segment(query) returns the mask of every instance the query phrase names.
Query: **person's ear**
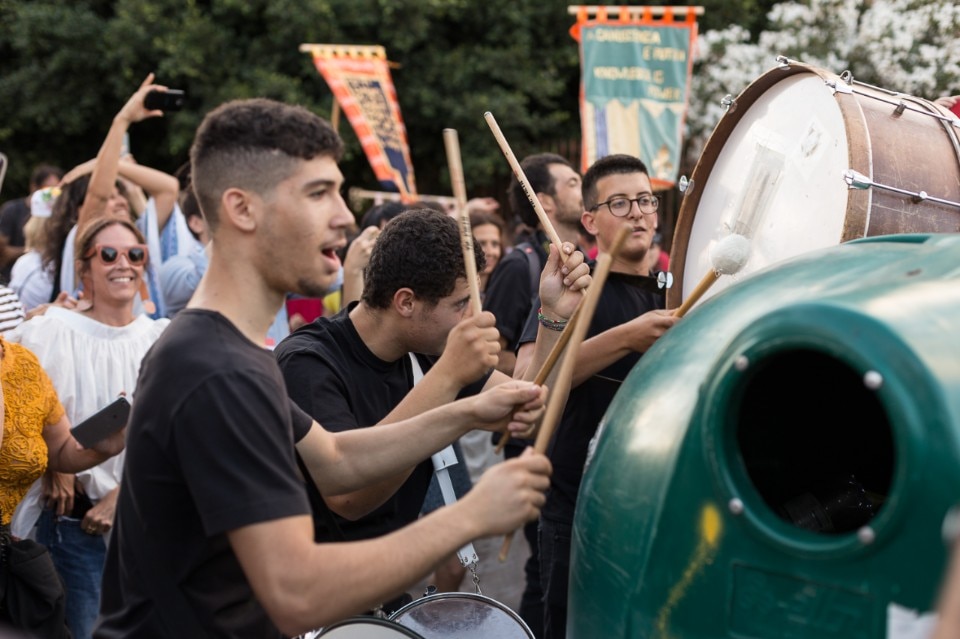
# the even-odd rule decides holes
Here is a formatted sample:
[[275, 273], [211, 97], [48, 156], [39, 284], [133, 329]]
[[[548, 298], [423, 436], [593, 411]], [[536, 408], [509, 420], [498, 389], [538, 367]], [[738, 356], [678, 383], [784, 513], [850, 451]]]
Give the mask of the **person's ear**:
[[545, 213], [549, 215], [553, 213], [556, 209], [556, 200], [552, 195], [542, 192], [538, 192], [536, 195]]
[[592, 235], [597, 236], [598, 229], [595, 218], [596, 211], [591, 212], [589, 211], [583, 211], [581, 218], [581, 222], [586, 230]]
[[202, 216], [198, 215], [192, 215], [186, 219], [189, 228], [197, 235], [202, 235], [206, 229], [206, 223]]
[[408, 318], [413, 316], [417, 300], [415, 295], [412, 289], [404, 287], [399, 289], [394, 293], [393, 300], [393, 306], [397, 313], [403, 317]]
[[243, 232], [253, 232], [257, 226], [257, 219], [256, 215], [258, 207], [262, 205], [262, 201], [254, 193], [236, 188], [225, 190], [221, 198], [221, 226], [225, 221]]

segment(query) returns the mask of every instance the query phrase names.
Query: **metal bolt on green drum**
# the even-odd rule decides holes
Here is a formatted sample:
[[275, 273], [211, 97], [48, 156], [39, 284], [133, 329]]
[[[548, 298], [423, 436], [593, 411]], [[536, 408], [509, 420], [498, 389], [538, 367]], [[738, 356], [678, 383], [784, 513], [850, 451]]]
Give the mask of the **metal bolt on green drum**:
[[866, 639], [896, 637], [893, 626], [933, 609], [948, 555], [939, 535], [946, 511], [960, 499], [960, 235], [902, 235], [860, 240], [811, 253], [750, 275], [696, 308], [654, 345], [630, 374], [605, 416], [580, 491], [573, 535], [568, 634], [572, 639], [619, 638], [769, 638]]

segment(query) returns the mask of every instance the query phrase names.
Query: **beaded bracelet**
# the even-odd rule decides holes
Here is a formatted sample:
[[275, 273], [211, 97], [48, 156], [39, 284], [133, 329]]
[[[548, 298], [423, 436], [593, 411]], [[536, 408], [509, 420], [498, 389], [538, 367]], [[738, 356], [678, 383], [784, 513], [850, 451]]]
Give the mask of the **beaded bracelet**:
[[541, 325], [550, 330], [559, 331], [563, 331], [568, 322], [566, 319], [558, 320], [553, 320], [546, 317], [542, 312], [542, 306], [538, 311], [538, 319]]

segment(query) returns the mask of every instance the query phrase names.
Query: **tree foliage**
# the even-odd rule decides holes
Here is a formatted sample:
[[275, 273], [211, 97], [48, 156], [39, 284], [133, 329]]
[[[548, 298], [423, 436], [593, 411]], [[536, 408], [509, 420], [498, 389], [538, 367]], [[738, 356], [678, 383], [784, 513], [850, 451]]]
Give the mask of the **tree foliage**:
[[[0, 0], [0, 149], [12, 159], [3, 195], [24, 193], [31, 165], [52, 160], [66, 167], [94, 156], [112, 117], [146, 74], [154, 70], [160, 83], [187, 91], [187, 109], [136, 125], [131, 132], [133, 153], [144, 163], [171, 171], [184, 161], [195, 130], [204, 113], [227, 99], [264, 96], [302, 105], [329, 116], [333, 98], [307, 55], [297, 51], [300, 43], [382, 44], [401, 67], [393, 72], [421, 193], [450, 193], [441, 133], [446, 126], [458, 129], [470, 194], [489, 194], [510, 172], [481, 116], [492, 110], [518, 156], [579, 138], [579, 61], [576, 43], [567, 34], [573, 21], [565, 1], [459, 0], [34, 0], [30, 2]], [[724, 93], [737, 93], [771, 65], [776, 52], [834, 69], [850, 64], [859, 78], [934, 97], [959, 84], [957, 7], [947, 0], [813, 0], [776, 4], [771, 0], [708, 0], [701, 21], [702, 40], [688, 119], [691, 137], [702, 142], [721, 115], [717, 102]], [[376, 188], [377, 184], [354, 135], [345, 121], [340, 128], [348, 146], [343, 168], [349, 184]]]

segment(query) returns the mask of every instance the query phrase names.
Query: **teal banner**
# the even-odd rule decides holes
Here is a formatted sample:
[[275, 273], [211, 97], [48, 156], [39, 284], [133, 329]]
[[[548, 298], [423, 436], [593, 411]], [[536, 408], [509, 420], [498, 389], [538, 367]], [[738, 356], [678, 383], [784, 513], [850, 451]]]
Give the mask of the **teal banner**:
[[647, 164], [655, 188], [670, 188], [676, 181], [679, 168], [682, 132], [687, 105], [691, 67], [690, 46], [696, 27], [691, 25], [658, 26], [612, 23], [585, 23], [580, 26], [582, 85], [581, 113], [584, 143], [583, 163], [588, 166], [597, 159], [611, 154], [624, 153], [639, 157]]

